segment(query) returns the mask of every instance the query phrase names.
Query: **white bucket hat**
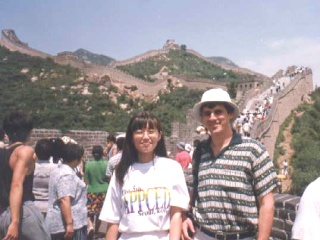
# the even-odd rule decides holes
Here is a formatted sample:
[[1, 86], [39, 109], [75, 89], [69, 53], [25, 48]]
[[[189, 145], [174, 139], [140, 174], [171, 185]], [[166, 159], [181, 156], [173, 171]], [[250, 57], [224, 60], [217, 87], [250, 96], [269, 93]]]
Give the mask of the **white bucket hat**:
[[209, 102], [222, 102], [228, 104], [233, 110], [234, 117], [230, 120], [234, 121], [238, 116], [239, 114], [239, 109], [237, 105], [232, 102], [230, 96], [227, 91], [224, 90], [220, 88], [215, 88], [217, 89], [211, 89], [204, 92], [202, 96], [201, 101], [194, 105], [193, 111], [195, 119], [199, 121], [200, 122], [202, 122], [202, 118], [200, 113], [200, 109], [203, 104]]

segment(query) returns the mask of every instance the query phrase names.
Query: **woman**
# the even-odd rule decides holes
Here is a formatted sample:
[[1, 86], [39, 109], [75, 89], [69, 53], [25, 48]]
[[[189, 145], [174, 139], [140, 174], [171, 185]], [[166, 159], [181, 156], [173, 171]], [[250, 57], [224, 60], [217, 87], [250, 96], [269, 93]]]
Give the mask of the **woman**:
[[49, 183], [49, 200], [46, 221], [53, 240], [67, 239], [80, 240], [87, 240], [87, 210], [86, 206], [87, 198], [86, 184], [76, 175], [75, 168], [80, 164], [84, 151], [83, 147], [79, 145], [73, 140], [69, 138], [64, 138], [64, 143], [65, 143], [61, 149], [62, 163], [51, 173]]
[[33, 181], [33, 193], [35, 197], [35, 204], [44, 216], [46, 216], [48, 205], [48, 198], [49, 180], [51, 172], [59, 165], [56, 164], [60, 157], [58, 154], [54, 159], [51, 157], [55, 156], [54, 149], [56, 149], [60, 146], [64, 144], [61, 139], [57, 138], [52, 138], [50, 139], [40, 139], [36, 144], [35, 148], [35, 152], [37, 159], [35, 166], [34, 176]]
[[[105, 197], [108, 186], [105, 174], [107, 166], [107, 162], [103, 158], [103, 149], [101, 145], [93, 146], [92, 153], [94, 160], [88, 162], [85, 167], [84, 179], [88, 187], [87, 189], [88, 193], [87, 195], [88, 201], [87, 205], [89, 221], [90, 221], [88, 225], [89, 229], [89, 235], [90, 237], [94, 234], [98, 233], [98, 230], [100, 226], [101, 222], [98, 218], [98, 216], [100, 213]], [[95, 228], [93, 229], [92, 225], [95, 220]], [[89, 224], [91, 225], [89, 228]]]
[[131, 118], [127, 129], [125, 142], [122, 157], [111, 179], [103, 208], [100, 215], [100, 219], [107, 222], [106, 240], [111, 240], [118, 239], [118, 235], [122, 234], [119, 239], [168, 239], [172, 240], [176, 239], [180, 239], [181, 231], [181, 211], [188, 208], [189, 198], [188, 192], [182, 170], [180, 166], [176, 161], [166, 158], [166, 150], [164, 142], [163, 132], [159, 120], [152, 114], [148, 112], [141, 112]]

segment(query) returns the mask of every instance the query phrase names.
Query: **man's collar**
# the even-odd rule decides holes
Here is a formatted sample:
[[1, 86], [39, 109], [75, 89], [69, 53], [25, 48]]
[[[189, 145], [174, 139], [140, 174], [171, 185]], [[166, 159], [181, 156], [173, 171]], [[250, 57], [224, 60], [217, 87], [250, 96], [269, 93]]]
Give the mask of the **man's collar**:
[[231, 146], [241, 144], [243, 142], [242, 139], [241, 134], [234, 132], [233, 131], [233, 136], [229, 145]]
[[[229, 146], [238, 145], [236, 144], [240, 144], [244, 141], [242, 141], [242, 137], [241, 134], [237, 133], [238, 132], [233, 131], [233, 135], [231, 140], [229, 144]], [[207, 143], [210, 148], [211, 145], [211, 141], [212, 141], [211, 137], [209, 137]]]

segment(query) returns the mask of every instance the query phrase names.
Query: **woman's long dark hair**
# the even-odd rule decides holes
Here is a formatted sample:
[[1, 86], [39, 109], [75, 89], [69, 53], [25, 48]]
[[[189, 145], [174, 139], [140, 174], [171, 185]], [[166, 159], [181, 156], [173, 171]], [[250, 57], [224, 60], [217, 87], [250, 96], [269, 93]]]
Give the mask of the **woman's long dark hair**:
[[116, 169], [116, 177], [118, 182], [123, 186], [124, 181], [124, 177], [127, 172], [129, 168], [133, 163], [138, 162], [138, 153], [133, 141], [133, 135], [136, 130], [146, 128], [147, 126], [152, 129], [156, 129], [160, 132], [162, 132], [162, 136], [158, 142], [154, 152], [156, 156], [166, 157], [167, 153], [164, 140], [163, 131], [161, 124], [157, 117], [150, 112], [144, 111], [145, 112], [140, 112], [135, 115], [131, 118], [126, 132], [126, 136], [123, 149], [122, 157]]

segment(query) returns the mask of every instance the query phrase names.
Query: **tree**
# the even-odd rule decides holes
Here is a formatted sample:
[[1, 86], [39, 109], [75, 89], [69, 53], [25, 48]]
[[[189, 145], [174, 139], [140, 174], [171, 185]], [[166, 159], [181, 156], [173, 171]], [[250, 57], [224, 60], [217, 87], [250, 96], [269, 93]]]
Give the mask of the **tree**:
[[233, 80], [231, 80], [227, 85], [228, 91], [231, 97], [232, 98], [236, 98], [236, 93], [237, 91], [236, 86], [236, 82]]
[[185, 44], [182, 44], [181, 46], [181, 50], [184, 51], [186, 51], [187, 47]]

